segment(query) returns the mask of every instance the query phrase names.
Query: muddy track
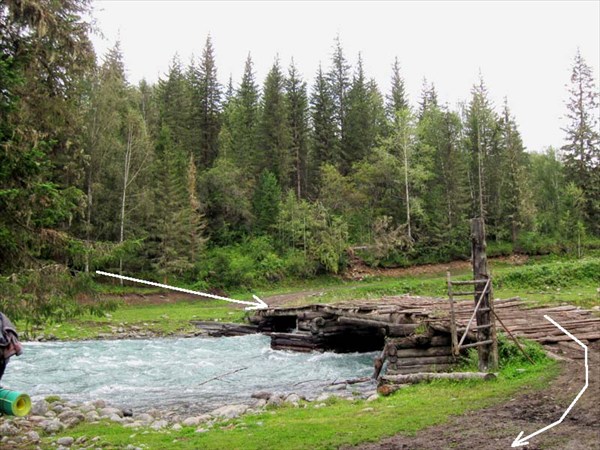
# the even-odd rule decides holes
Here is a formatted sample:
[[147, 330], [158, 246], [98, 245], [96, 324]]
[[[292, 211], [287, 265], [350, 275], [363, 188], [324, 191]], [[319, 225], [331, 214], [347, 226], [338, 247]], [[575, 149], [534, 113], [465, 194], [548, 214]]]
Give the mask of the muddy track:
[[[451, 418], [446, 423], [422, 430], [414, 436], [397, 435], [373, 444], [368, 444], [351, 448], [355, 450], [385, 450], [408, 449], [412, 450], [445, 449], [470, 449], [487, 450], [510, 449], [513, 441], [521, 431], [528, 435], [558, 420], [584, 385], [585, 381], [585, 367], [580, 355], [572, 353], [565, 355], [567, 359], [561, 362], [561, 373], [546, 390], [523, 393], [505, 403]], [[589, 387], [562, 423], [532, 438], [529, 445], [519, 448], [533, 450], [596, 450], [600, 448], [600, 340], [589, 346], [590, 367]], [[557, 347], [550, 350], [558, 353]]]

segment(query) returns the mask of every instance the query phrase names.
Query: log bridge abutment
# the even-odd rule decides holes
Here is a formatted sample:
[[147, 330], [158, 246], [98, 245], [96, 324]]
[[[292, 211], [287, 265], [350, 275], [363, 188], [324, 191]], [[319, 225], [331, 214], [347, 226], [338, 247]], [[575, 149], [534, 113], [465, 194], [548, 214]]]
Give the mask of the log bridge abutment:
[[[379, 351], [379, 356], [375, 358], [375, 373], [379, 374], [385, 360], [388, 375], [446, 371], [451, 370], [468, 348], [477, 346], [478, 341], [477, 330], [468, 330], [459, 355], [453, 354], [451, 336], [450, 303], [447, 299], [407, 296], [385, 297], [375, 301], [360, 301], [332, 304], [315, 304], [303, 306], [276, 307], [258, 311], [249, 320], [259, 331], [270, 336], [272, 349], [306, 352], [316, 351], [357, 352]], [[518, 298], [495, 300], [495, 314], [502, 322], [500, 332], [507, 331], [517, 337], [523, 337], [545, 344], [559, 344], [570, 339], [546, 321], [542, 316], [549, 314], [564, 326], [580, 334], [581, 340], [600, 340], [600, 319], [589, 311], [568, 305], [542, 308], [535, 308]], [[473, 312], [473, 301], [458, 301], [453, 303], [456, 330], [461, 336], [465, 331]]]

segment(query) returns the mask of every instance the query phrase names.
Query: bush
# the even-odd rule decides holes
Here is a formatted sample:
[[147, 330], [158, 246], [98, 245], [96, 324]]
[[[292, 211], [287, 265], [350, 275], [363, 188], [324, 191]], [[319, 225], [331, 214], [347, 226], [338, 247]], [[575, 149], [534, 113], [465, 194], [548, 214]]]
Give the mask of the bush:
[[307, 259], [303, 251], [298, 249], [290, 249], [285, 255], [283, 261], [284, 271], [286, 275], [292, 278], [310, 278], [316, 275], [318, 268], [318, 264], [314, 261]]
[[[509, 366], [516, 366], [530, 363], [529, 359], [525, 356], [514, 341], [500, 332], [498, 334], [498, 361], [500, 369]], [[536, 342], [520, 338], [519, 342], [527, 355], [534, 363], [543, 362], [548, 358], [541, 345]], [[476, 348], [469, 349], [462, 366], [462, 370], [477, 370], [478, 364], [478, 353]]]

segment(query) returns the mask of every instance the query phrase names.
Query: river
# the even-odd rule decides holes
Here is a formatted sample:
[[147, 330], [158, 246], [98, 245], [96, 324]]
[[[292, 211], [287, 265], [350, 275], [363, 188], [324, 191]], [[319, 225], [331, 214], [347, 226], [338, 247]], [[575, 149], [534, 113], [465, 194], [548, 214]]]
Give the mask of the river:
[[[374, 353], [353, 354], [317, 353], [299, 353], [271, 350], [269, 337], [257, 334], [236, 337], [214, 338], [164, 338], [160, 339], [25, 343], [23, 356], [11, 359], [1, 383], [4, 387], [29, 393], [34, 400], [51, 395], [58, 395], [66, 399], [79, 402], [89, 400], [104, 399], [117, 406], [139, 409], [176, 406], [205, 411], [221, 405], [248, 401], [252, 392], [261, 391], [315, 395], [326, 389], [334, 381], [364, 376], [372, 374]], [[226, 373], [221, 379], [208, 380]]]

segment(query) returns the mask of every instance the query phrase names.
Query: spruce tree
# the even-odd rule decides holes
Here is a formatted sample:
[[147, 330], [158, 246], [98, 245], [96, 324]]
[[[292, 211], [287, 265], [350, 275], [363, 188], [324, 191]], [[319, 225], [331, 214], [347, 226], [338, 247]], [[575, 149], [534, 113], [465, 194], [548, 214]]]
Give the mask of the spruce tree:
[[255, 231], [259, 234], [266, 234], [273, 231], [272, 229], [278, 218], [281, 200], [282, 192], [276, 177], [271, 171], [264, 170], [261, 174], [254, 194], [252, 204], [255, 221]]
[[325, 164], [331, 164], [338, 167], [341, 161], [339, 150], [339, 141], [336, 136], [336, 126], [334, 116], [334, 110], [335, 106], [331, 89], [323, 73], [320, 64], [317, 73], [310, 98], [312, 131], [311, 136], [310, 180], [309, 184], [313, 193], [318, 192], [320, 176], [320, 168]]
[[347, 109], [348, 95], [351, 85], [350, 65], [347, 61], [342, 48], [339, 36], [336, 36], [330, 71], [327, 76], [327, 80], [330, 87], [334, 108], [334, 117], [336, 129], [336, 136], [339, 142], [340, 150], [343, 154], [346, 148], [346, 131]]
[[199, 65], [199, 75], [200, 101], [199, 105], [200, 113], [200, 117], [199, 127], [201, 132], [200, 137], [200, 159], [198, 162], [199, 167], [204, 168], [210, 167], [218, 155], [218, 138], [220, 126], [221, 90], [217, 77], [217, 71], [212, 43], [210, 34], [207, 39]]
[[290, 132], [290, 147], [293, 164], [292, 184], [298, 198], [301, 198], [306, 195], [307, 175], [308, 143], [308, 99], [306, 89], [306, 82], [303, 81], [295, 66], [293, 59], [287, 72], [288, 76], [285, 90], [288, 109], [288, 125]]
[[404, 81], [400, 73], [400, 66], [397, 56], [392, 67], [391, 88], [390, 92], [386, 98], [386, 110], [389, 120], [392, 121], [396, 120], [396, 113], [401, 110], [409, 106], [405, 90]]
[[178, 55], [175, 55], [171, 62], [166, 79], [159, 79], [158, 84], [158, 97], [160, 116], [160, 126], [166, 126], [170, 131], [174, 143], [189, 152], [194, 152], [194, 147], [193, 136], [189, 131], [195, 129], [190, 125], [194, 111], [191, 107], [192, 103], [190, 81], [183, 72], [182, 66]]
[[[455, 248], [460, 248], [466, 234], [465, 227], [469, 205], [467, 175], [467, 164], [460, 143], [462, 129], [459, 115], [445, 108], [429, 107], [418, 124], [418, 147], [416, 163], [423, 167], [419, 192], [422, 202], [423, 217], [420, 226], [423, 240], [432, 246], [446, 247], [453, 252]], [[455, 252], [450, 256], [458, 256]]]
[[470, 160], [469, 179], [471, 190], [472, 207], [471, 211], [472, 217], [488, 217], [489, 209], [494, 207], [492, 200], [492, 194], [495, 190], [491, 180], [494, 173], [498, 173], [499, 167], [494, 165], [495, 161], [493, 157], [496, 144], [496, 117], [489, 99], [488, 92], [482, 77], [481, 76], [479, 82], [472, 87], [472, 97], [467, 109], [465, 120], [465, 147]]
[[280, 185], [286, 189], [291, 188], [290, 176], [292, 169], [292, 157], [290, 149], [291, 145], [288, 117], [288, 111], [285, 94], [285, 79], [281, 70], [278, 59], [276, 59], [265, 80], [261, 108], [259, 128], [260, 144], [260, 154], [257, 162], [262, 170], [267, 169], [274, 173]]
[[569, 97], [566, 117], [569, 121], [567, 126], [564, 130], [566, 143], [561, 149], [567, 177], [579, 187], [585, 196], [585, 208], [586, 222], [595, 233], [600, 233], [600, 137], [598, 127], [598, 91], [591, 67], [587, 64], [578, 49], [573, 64], [570, 83], [568, 87]]
[[362, 58], [359, 53], [358, 62], [352, 84], [347, 96], [346, 117], [345, 125], [346, 131], [342, 142], [343, 148], [343, 163], [341, 167], [341, 173], [348, 173], [353, 163], [359, 161], [367, 155], [374, 142], [374, 129], [371, 121], [370, 98], [363, 68]]
[[437, 92], [433, 83], [429, 83], [425, 77], [423, 81], [420, 100], [419, 103], [419, 110], [418, 115], [420, 121], [425, 113], [429, 108], [438, 106]]
[[244, 73], [239, 87], [233, 99], [229, 102], [224, 119], [226, 127], [223, 131], [221, 138], [221, 155], [233, 162], [239, 167], [243, 168], [251, 178], [258, 176], [261, 161], [258, 152], [259, 94], [250, 53], [245, 63]]
[[527, 180], [527, 157], [523, 143], [515, 121], [510, 112], [506, 98], [504, 108], [499, 121], [499, 146], [501, 150], [502, 165], [501, 207], [501, 221], [509, 235], [512, 243], [516, 244], [520, 231], [528, 226], [531, 222], [533, 202]]

